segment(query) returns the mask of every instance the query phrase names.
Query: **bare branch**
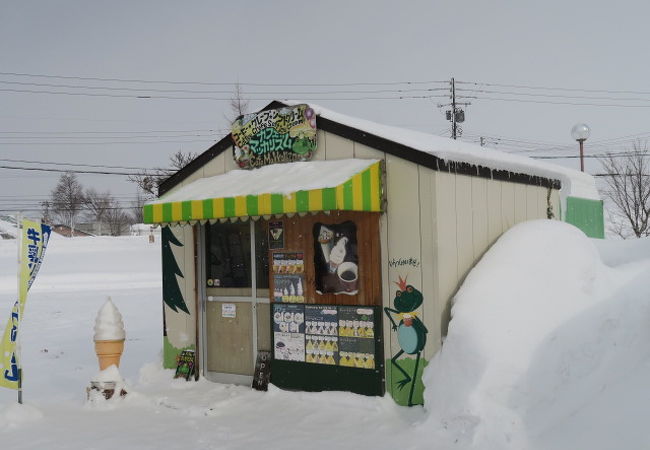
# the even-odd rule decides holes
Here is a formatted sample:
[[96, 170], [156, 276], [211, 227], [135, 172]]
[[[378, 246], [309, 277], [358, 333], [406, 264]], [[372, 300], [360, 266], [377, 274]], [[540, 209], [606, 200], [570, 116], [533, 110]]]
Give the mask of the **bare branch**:
[[610, 154], [600, 160], [606, 173], [605, 181], [607, 185], [606, 195], [614, 206], [616, 213], [626, 220], [615, 223], [613, 231], [624, 238], [627, 234], [625, 229], [629, 228], [636, 237], [650, 236], [650, 163], [648, 159], [650, 155], [646, 142], [636, 141], [626, 157], [619, 159]]

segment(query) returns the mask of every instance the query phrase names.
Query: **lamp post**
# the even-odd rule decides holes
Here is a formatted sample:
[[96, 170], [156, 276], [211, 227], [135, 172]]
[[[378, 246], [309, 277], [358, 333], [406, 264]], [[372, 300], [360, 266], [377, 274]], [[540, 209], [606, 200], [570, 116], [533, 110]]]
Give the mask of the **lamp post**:
[[590, 133], [590, 129], [585, 123], [580, 123], [573, 126], [571, 130], [571, 134], [574, 139], [579, 142], [580, 156], [580, 167], [582, 172], [584, 172], [584, 160], [583, 145], [585, 140], [589, 137]]

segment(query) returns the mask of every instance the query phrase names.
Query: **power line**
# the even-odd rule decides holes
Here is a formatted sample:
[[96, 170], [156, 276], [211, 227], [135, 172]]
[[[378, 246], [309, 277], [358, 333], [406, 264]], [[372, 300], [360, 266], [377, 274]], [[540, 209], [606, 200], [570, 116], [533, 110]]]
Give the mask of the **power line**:
[[[89, 174], [112, 175], [131, 176], [136, 175], [140, 175], [137, 173], [123, 172], [95, 171], [89, 170], [67, 169], [43, 168], [30, 167], [8, 166], [4, 165], [0, 165], [0, 169], [12, 170], [35, 171], [49, 172], [68, 173], [68, 172], [82, 174]], [[150, 176], [157, 177], [166, 177], [170, 175], [147, 174]]]
[[226, 131], [230, 132], [230, 130], [220, 129], [199, 129], [197, 130], [151, 130], [129, 131], [112, 131], [108, 130], [102, 131], [63, 131], [59, 130], [53, 131], [45, 131], [41, 130], [29, 131], [0, 131], [0, 134], [53, 134], [57, 135], [62, 134], [141, 134], [164, 133], [208, 133], [217, 134]]
[[0, 140], [5, 140], [9, 139], [18, 142], [25, 139], [49, 139], [53, 140], [62, 139], [108, 139], [112, 138], [127, 139], [159, 139], [174, 138], [197, 137], [211, 138], [222, 137], [220, 134], [179, 134], [175, 135], [169, 134], [171, 135], [123, 135], [109, 136], [111, 135], [101, 136], [75, 135], [36, 135], [32, 136], [28, 135], [14, 136], [0, 135]]
[[107, 141], [101, 142], [97, 141], [91, 142], [48, 142], [30, 142], [18, 141], [0, 142], [0, 145], [123, 145], [146, 144], [173, 143], [212, 143], [216, 142], [215, 138], [210, 140], [164, 140], [142, 141]]
[[[232, 101], [231, 97], [191, 97], [171, 96], [153, 95], [143, 94], [139, 95], [117, 94], [98, 93], [86, 92], [72, 92], [44, 90], [22, 89], [0, 88], [0, 92], [41, 94], [60, 95], [68, 96], [95, 97], [123, 98], [130, 99], [156, 99], [179, 100], [201, 100], [224, 101]], [[373, 100], [398, 100], [421, 99], [426, 99], [438, 97], [448, 97], [444, 95], [423, 95], [421, 96], [395, 96], [389, 97], [385, 96], [367, 97], [356, 97], [334, 98], [330, 97], [324, 98], [315, 98], [315, 100], [340, 101]], [[278, 100], [278, 97], [258, 97], [260, 98], [247, 97], [246, 100], [252, 100], [267, 101]]]
[[260, 83], [238, 82], [218, 82], [165, 80], [110, 78], [100, 77], [67, 76], [63, 75], [41, 74], [10, 72], [0, 72], [0, 75], [22, 77], [69, 79], [91, 81], [125, 82], [128, 83], [141, 83], [187, 85], [224, 86], [236, 86], [275, 87], [281, 87], [285, 86], [290, 87], [296, 86], [305, 87], [312, 87], [321, 86], [325, 87], [338, 86], [370, 86], [393, 85], [411, 85], [434, 84], [445, 84], [449, 82], [445, 80], [440, 81], [436, 80], [422, 81], [400, 81], [378, 82], [358, 82], [336, 83]]
[[538, 90], [555, 90], [569, 92], [575, 91], [576, 92], [604, 93], [617, 94], [629, 94], [650, 95], [650, 91], [626, 90], [595, 89], [559, 87], [541, 86], [530, 85], [510, 84], [489, 83], [469, 81], [457, 81], [458, 84], [465, 84], [477, 86], [484, 86], [495, 87], [512, 88]]
[[576, 99], [599, 100], [633, 101], [650, 102], [650, 98], [641, 98], [619, 97], [588, 96], [582, 95], [549, 94], [523, 92], [501, 91], [478, 89], [458, 89], [459, 92], [485, 93], [489, 94], [508, 95], [531, 97], [560, 98]]
[[525, 99], [515, 99], [478, 96], [457, 96], [457, 98], [483, 100], [490, 100], [508, 102], [526, 103], [549, 104], [561, 105], [580, 106], [610, 107], [631, 108], [650, 108], [650, 104], [646, 105], [609, 104], [603, 103], [582, 103], [574, 102], [552, 101]]
[[137, 167], [127, 166], [118, 166], [98, 164], [82, 164], [62, 162], [43, 161], [39, 161], [16, 159], [12, 159], [0, 158], [0, 161], [16, 163], [43, 164], [62, 166], [89, 167], [99, 168], [114, 169], [125, 169], [145, 171], [152, 170], [162, 170], [173, 171], [176, 169], [157, 169]]
[[[9, 85], [27, 86], [55, 88], [78, 89], [114, 91], [139, 92], [174, 93], [209, 94], [232, 94], [232, 90], [203, 90], [181, 89], [167, 89], [140, 87], [136, 88], [130, 87], [102, 86], [93, 86], [69, 84], [24, 82], [0, 80], [0, 84]], [[390, 93], [425, 92], [446, 91], [446, 88], [409, 88], [407, 89], [350, 90], [330, 90], [308, 91], [259, 91], [247, 92], [246, 95], [270, 95], [274, 96], [295, 95], [318, 95], [341, 94], [367, 94]]]

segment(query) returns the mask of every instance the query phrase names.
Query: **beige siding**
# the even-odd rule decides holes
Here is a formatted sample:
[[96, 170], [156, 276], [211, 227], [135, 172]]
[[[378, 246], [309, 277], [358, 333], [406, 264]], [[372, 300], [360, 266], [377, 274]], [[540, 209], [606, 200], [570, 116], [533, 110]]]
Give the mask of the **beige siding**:
[[331, 133], [325, 133], [325, 159], [329, 160], [353, 158], [354, 150], [353, 142], [347, 139], [343, 138]]
[[234, 160], [233, 153], [233, 148], [232, 146], [228, 148], [223, 152], [224, 158], [225, 168], [225, 172], [228, 172], [232, 170], [239, 170], [239, 167], [237, 165]]
[[428, 337], [423, 356], [430, 359], [438, 349], [438, 341], [441, 334], [440, 321], [436, 320], [436, 310], [433, 301], [435, 287], [434, 272], [434, 258], [435, 254], [434, 239], [434, 189], [433, 185], [434, 181], [433, 171], [422, 166], [418, 166], [420, 209], [420, 236], [421, 258], [420, 265], [422, 276], [420, 289], [424, 297], [423, 314], [422, 318], [428, 330]]
[[457, 268], [459, 278], [463, 280], [474, 259], [472, 201], [471, 177], [465, 176], [455, 176], [456, 193], [455, 204], [457, 223], [456, 243], [458, 251]]
[[442, 337], [446, 335], [448, 319], [450, 312], [450, 304], [449, 300], [456, 291], [459, 278], [458, 265], [458, 249], [457, 245], [458, 233], [458, 216], [456, 212], [456, 175], [440, 172], [432, 173], [434, 196], [434, 234], [433, 238], [435, 251], [434, 256], [434, 265], [433, 269], [435, 286], [434, 294], [431, 300], [434, 306], [435, 316], [434, 320], [438, 322], [437, 327], [440, 331], [440, 335], [436, 336], [431, 335], [429, 341], [435, 341], [436, 349], [440, 346]]
[[472, 212], [473, 251], [474, 260], [479, 259], [483, 254], [489, 243], [488, 217], [487, 186], [487, 179], [476, 177], [471, 178], [472, 196], [471, 210]]
[[503, 231], [507, 230], [515, 224], [515, 185], [511, 183], [494, 181], [501, 185], [501, 211]]
[[519, 223], [527, 220], [527, 208], [526, 204], [527, 200], [527, 186], [522, 184], [514, 184], [515, 210], [515, 223]]
[[326, 160], [326, 132], [321, 130], [317, 130], [317, 146], [315, 151], [312, 156], [312, 160]]
[[538, 218], [538, 211], [540, 207], [539, 203], [540, 195], [544, 193], [539, 187], [533, 186], [526, 186], [526, 216], [527, 220], [533, 220]]
[[496, 241], [503, 231], [503, 225], [504, 227], [501, 211], [502, 200], [501, 202], [502, 187], [503, 183], [492, 180], [487, 180], [487, 203], [488, 225], [488, 245], [490, 245]]
[[363, 159], [385, 159], [385, 153], [359, 143], [354, 143], [354, 158]]
[[[422, 287], [421, 260], [420, 222], [418, 165], [390, 155], [386, 156], [387, 213], [387, 253], [383, 258], [389, 263], [388, 276], [390, 288], [384, 295], [389, 307], [393, 307], [393, 301], [397, 288], [395, 284], [401, 278], [407, 278], [407, 283], [418, 289]], [[395, 354], [400, 349], [396, 336], [390, 328], [386, 329], [391, 341], [389, 357]], [[416, 261], [420, 264], [390, 265], [390, 261], [411, 261]], [[424, 304], [421, 309], [417, 311], [421, 318], [426, 315], [426, 308]]]
[[209, 177], [217, 175], [223, 174], [225, 170], [225, 159], [228, 153], [227, 150], [214, 158], [205, 165], [203, 167], [203, 177]]
[[[482, 180], [478, 178], [441, 172], [433, 172], [434, 201], [433, 222], [433, 244], [435, 251], [433, 260], [434, 286], [433, 306], [436, 311], [437, 320], [441, 321], [441, 335], [446, 335], [452, 298], [468, 273], [501, 234], [517, 223], [528, 220], [543, 219], [547, 218], [547, 188], [490, 180]], [[551, 202], [555, 208], [559, 202], [559, 192], [554, 189], [551, 193]], [[426, 211], [427, 207], [423, 204], [422, 211]]]

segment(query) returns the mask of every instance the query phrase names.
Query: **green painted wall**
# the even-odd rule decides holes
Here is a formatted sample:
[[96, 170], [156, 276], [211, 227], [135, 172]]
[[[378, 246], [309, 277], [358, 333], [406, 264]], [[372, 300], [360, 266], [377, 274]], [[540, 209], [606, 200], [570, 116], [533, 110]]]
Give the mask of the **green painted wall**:
[[177, 365], [177, 359], [181, 352], [188, 349], [194, 350], [195, 346], [193, 345], [182, 348], [177, 348], [172, 345], [169, 341], [168, 337], [164, 335], [163, 340], [163, 367], [167, 369], [176, 369]]
[[567, 207], [565, 219], [566, 222], [574, 225], [579, 228], [588, 236], [594, 238], [604, 238], [604, 227], [603, 204], [602, 200], [594, 200], [575, 197], [567, 197]]
[[[391, 360], [387, 358], [386, 363], [386, 389], [391, 395], [396, 403], [403, 406], [408, 406], [408, 400], [411, 383], [409, 383], [402, 388], [399, 387], [398, 383], [404, 376], [392, 365]], [[423, 397], [424, 387], [422, 380], [422, 376], [424, 369], [428, 363], [424, 358], [421, 358], [419, 363], [418, 372], [415, 378], [416, 380], [412, 401], [413, 405], [423, 405], [424, 401]], [[415, 358], [405, 357], [397, 360], [400, 365], [407, 373], [411, 374], [415, 367]]]

